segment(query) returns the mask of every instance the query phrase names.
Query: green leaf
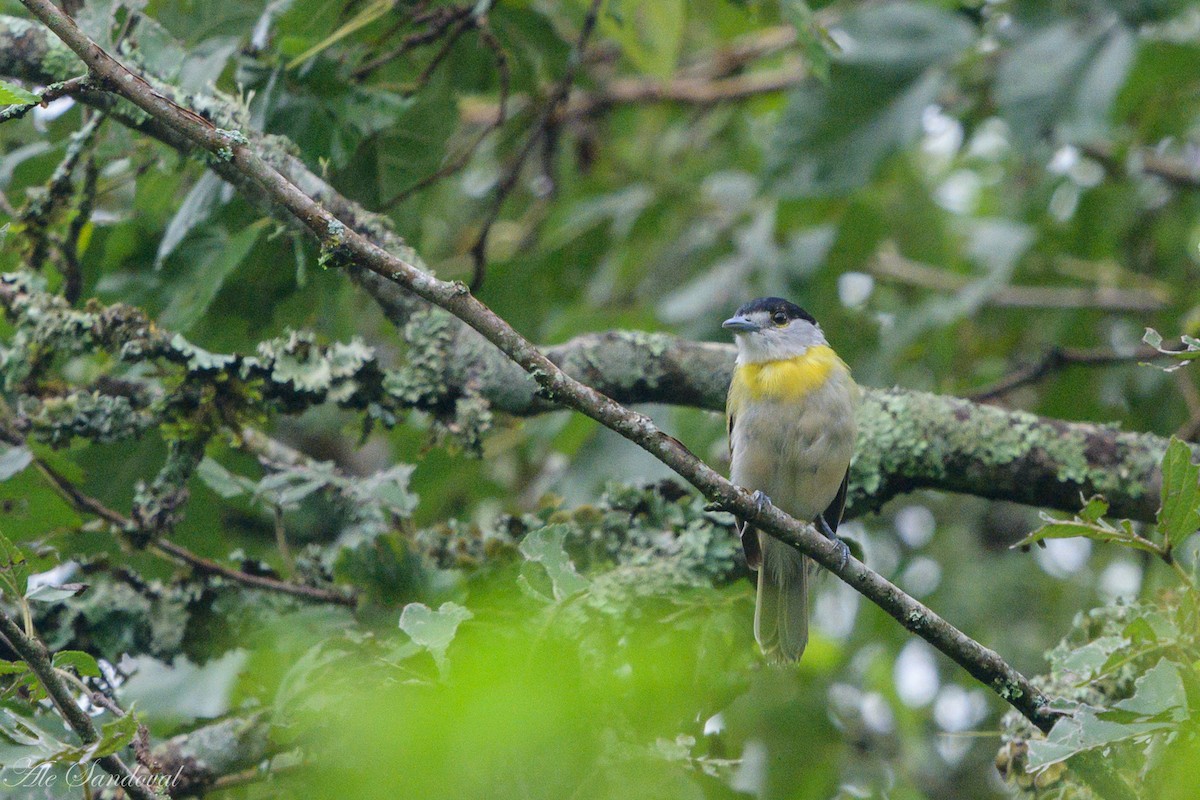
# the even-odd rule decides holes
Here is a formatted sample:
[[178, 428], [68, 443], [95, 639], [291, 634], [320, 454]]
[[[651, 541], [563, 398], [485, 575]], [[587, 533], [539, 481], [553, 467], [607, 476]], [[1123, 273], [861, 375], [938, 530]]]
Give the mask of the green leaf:
[[7, 480], [23, 470], [33, 461], [33, 455], [30, 449], [24, 446], [15, 447], [3, 445], [3, 449], [0, 453], [0, 481]]
[[936, 98], [944, 79], [940, 69], [968, 46], [972, 38], [971, 27], [953, 12], [914, 3], [888, 3], [849, 12], [839, 29], [842, 52], [834, 57], [828, 83], [806, 83], [791, 93], [769, 154], [768, 175], [773, 189], [786, 197], [834, 195], [851, 191], [869, 181], [882, 161], [918, 136], [923, 112]]
[[998, 68], [995, 85], [996, 101], [1015, 135], [1030, 142], [1053, 136], [1066, 142], [1088, 141], [1108, 136], [1110, 109], [1132, 64], [1136, 39], [1132, 31], [1118, 21], [1114, 14], [1098, 18], [1082, 31], [1073, 19], [1057, 22], [1022, 38], [1006, 55]]
[[24, 661], [11, 662], [13, 661], [0, 660], [0, 676], [5, 675], [17, 675], [22, 674], [28, 671], [28, 666]]
[[209, 488], [221, 497], [227, 499], [241, 495], [253, 490], [255, 483], [247, 478], [234, 474], [210, 457], [206, 456], [197, 467], [196, 474], [204, 483]]
[[1028, 769], [1032, 771], [1042, 769], [1052, 764], [1064, 761], [1079, 753], [1109, 745], [1120, 741], [1158, 731], [1171, 726], [1167, 721], [1146, 722], [1142, 721], [1120, 722], [1102, 718], [1098, 710], [1084, 707], [1073, 715], [1060, 718], [1044, 740], [1030, 740], [1028, 751]]
[[610, 0], [602, 11], [598, 22], [601, 32], [618, 43], [624, 56], [641, 72], [660, 78], [670, 78], [675, 71], [687, 16], [687, 6], [684, 0], [656, 0], [650, 3], [637, 0]]
[[11, 83], [4, 81], [0, 81], [0, 105], [24, 105], [37, 104], [41, 102], [41, 97]]
[[1192, 451], [1188, 444], [1172, 436], [1162, 461], [1162, 504], [1157, 516], [1159, 528], [1169, 547], [1178, 545], [1200, 528], [1200, 467], [1192, 463]]
[[43, 583], [27, 591], [24, 599], [50, 603], [57, 602], [77, 596], [87, 589], [87, 585], [80, 583], [70, 583], [59, 585], [52, 585]]
[[1099, 521], [1108, 511], [1109, 505], [1106, 499], [1100, 495], [1093, 495], [1087, 502], [1084, 507], [1079, 513], [1079, 517], [1086, 522], [1093, 523]]
[[569, 529], [566, 525], [557, 524], [544, 527], [531, 532], [520, 542], [519, 551], [528, 561], [540, 564], [550, 578], [555, 599], [560, 600], [584, 590], [590, 585], [588, 580], [578, 574], [569, 556], [566, 552], [563, 543]]
[[441, 668], [445, 666], [445, 653], [456, 634], [458, 628], [461, 623], [472, 618], [473, 614], [467, 608], [452, 602], [445, 602], [435, 611], [421, 603], [410, 603], [404, 607], [399, 620], [399, 628], [410, 636], [413, 642], [428, 650]]
[[391, 11], [396, 4], [397, 0], [375, 0], [359, 10], [357, 14], [348, 20], [328, 36], [290, 61], [285, 68], [289, 70], [293, 69], [319, 54], [345, 37], [366, 26]]
[[1072, 673], [1077, 680], [1085, 681], [1102, 672], [1110, 657], [1130, 644], [1130, 640], [1121, 636], [1101, 636], [1080, 647], [1071, 650], [1062, 660], [1055, 665], [1056, 669]]
[[186, 332], [202, 317], [218, 294], [225, 280], [242, 262], [254, 246], [263, 230], [269, 223], [269, 219], [261, 219], [248, 225], [232, 236], [218, 235], [194, 252], [189, 249], [187, 254], [195, 258], [191, 273], [183, 280], [174, 281], [174, 296], [160, 316], [162, 326], [181, 332]]
[[1164, 658], [1136, 680], [1134, 694], [1130, 697], [1115, 703], [1113, 708], [1134, 713], [1142, 717], [1157, 717], [1169, 714], [1174, 721], [1180, 722], [1187, 718], [1187, 697], [1180, 671], [1180, 666]]
[[0, 576], [9, 587], [12, 592], [16, 594], [20, 593], [19, 587], [23, 587], [27, 584], [30, 572], [25, 556], [22, 550], [11, 542], [7, 537], [0, 533]]
[[1024, 547], [1046, 539], [1082, 537], [1106, 543], [1116, 543], [1130, 548], [1162, 555], [1161, 547], [1136, 533], [1130, 520], [1121, 520], [1114, 524], [1103, 519], [1109, 508], [1107, 500], [1098, 494], [1088, 499], [1079, 513], [1071, 519], [1060, 519], [1039, 511], [1039, 517], [1045, 524], [1012, 546]]
[[64, 650], [54, 654], [52, 663], [55, 668], [62, 669], [74, 669], [76, 673], [82, 677], [101, 677], [101, 671], [94, 657], [86, 652], [71, 650]]
[[787, 0], [783, 5], [782, 10], [796, 29], [798, 45], [804, 55], [807, 68], [813, 75], [822, 80], [828, 80], [831, 61], [830, 49], [837, 49], [827, 30], [820, 25], [808, 3], [798, 0]]
[[205, 172], [198, 180], [181, 203], [178, 209], [168, 224], [157, 250], [154, 261], [155, 270], [161, 269], [166, 258], [173, 253], [189, 232], [208, 219], [220, 200], [222, 186], [227, 186], [214, 172]]
[[51, 760], [58, 762], [72, 761], [81, 764], [114, 754], [128, 746], [136, 735], [138, 728], [138, 719], [131, 708], [127, 713], [103, 725], [99, 739], [90, 746], [70, 749], [57, 754]]

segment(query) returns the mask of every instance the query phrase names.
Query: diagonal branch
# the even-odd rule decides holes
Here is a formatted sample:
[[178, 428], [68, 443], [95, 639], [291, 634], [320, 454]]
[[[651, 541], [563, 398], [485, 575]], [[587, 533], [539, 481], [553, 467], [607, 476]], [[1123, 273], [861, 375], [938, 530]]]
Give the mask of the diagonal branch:
[[[40, 640], [27, 636], [20, 626], [0, 610], [0, 635], [27, 665], [42, 684], [57, 710], [84, 744], [89, 745], [97, 743], [101, 739], [91, 719], [79, 706], [55, 671], [50, 654]], [[157, 800], [163, 796], [149, 786], [114, 753], [97, 759], [101, 767], [118, 781], [127, 793], [138, 800]]]
[[87, 38], [67, 15], [47, 0], [22, 0], [23, 4], [69, 46], [106, 85], [202, 149], [247, 175], [274, 201], [297, 218], [318, 238], [328, 258], [356, 263], [396, 283], [466, 322], [533, 377], [543, 395], [593, 418], [651, 453], [696, 487], [719, 508], [729, 511], [795, 546], [840, 577], [914, 633], [928, 641], [993, 690], [1043, 731], [1051, 729], [1055, 718], [1044, 695], [996, 653], [977, 642], [855, 558], [844, 559], [838, 547], [808, 526], [771, 507], [760, 509], [747, 491], [730, 483], [688, 451], [679, 441], [660, 431], [648, 417], [628, 409], [568, 375], [490, 309], [472, 296], [464, 284], [438, 280], [407, 261], [385, 251], [336, 218], [259, 156], [240, 133], [219, 130], [210, 122], [163, 96]]

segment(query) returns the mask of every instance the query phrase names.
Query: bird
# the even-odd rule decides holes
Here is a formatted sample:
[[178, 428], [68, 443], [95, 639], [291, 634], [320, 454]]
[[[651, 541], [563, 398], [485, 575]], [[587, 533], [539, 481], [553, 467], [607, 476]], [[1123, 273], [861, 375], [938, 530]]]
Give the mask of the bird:
[[[833, 351], [815, 318], [797, 304], [774, 296], [746, 302], [721, 327], [733, 332], [738, 353], [726, 403], [732, 482], [751, 491], [760, 510], [770, 503], [799, 520], [815, 524], [819, 531], [840, 544], [845, 558], [849, 549], [835, 535], [845, 507], [849, 470], [857, 433], [855, 414], [860, 392], [845, 362]], [[794, 547], [741, 522], [741, 541], [748, 566], [758, 571], [754, 625], [755, 640], [769, 661], [780, 663], [799, 661], [808, 641], [808, 560]]]

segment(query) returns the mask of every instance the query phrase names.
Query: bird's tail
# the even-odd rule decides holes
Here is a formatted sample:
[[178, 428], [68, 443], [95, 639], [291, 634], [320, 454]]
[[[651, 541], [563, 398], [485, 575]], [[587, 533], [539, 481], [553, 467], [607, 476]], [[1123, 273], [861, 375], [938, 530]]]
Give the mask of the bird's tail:
[[755, 637], [764, 654], [772, 661], [787, 662], [798, 660], [805, 649], [808, 636], [808, 615], [807, 560], [799, 551], [787, 544], [760, 532], [759, 536], [762, 558], [758, 576], [754, 629]]

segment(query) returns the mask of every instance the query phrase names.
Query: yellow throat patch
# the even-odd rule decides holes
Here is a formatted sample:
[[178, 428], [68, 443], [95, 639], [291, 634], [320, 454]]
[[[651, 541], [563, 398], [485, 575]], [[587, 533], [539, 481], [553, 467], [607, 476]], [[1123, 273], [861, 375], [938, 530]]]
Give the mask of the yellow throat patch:
[[804, 354], [790, 359], [769, 361], [740, 365], [735, 370], [730, 391], [731, 408], [745, 400], [798, 401], [826, 382], [835, 369], [848, 370], [845, 364], [830, 347], [823, 345], [808, 347]]

